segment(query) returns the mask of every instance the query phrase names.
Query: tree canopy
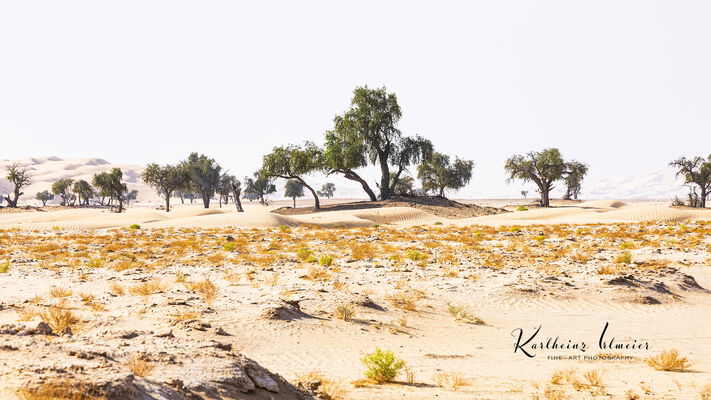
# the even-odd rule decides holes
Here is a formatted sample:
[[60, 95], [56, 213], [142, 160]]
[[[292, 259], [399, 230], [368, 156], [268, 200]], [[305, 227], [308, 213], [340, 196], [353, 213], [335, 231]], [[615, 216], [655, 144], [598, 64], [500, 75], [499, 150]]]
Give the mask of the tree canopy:
[[35, 197], [37, 201], [38, 200], [41, 201], [43, 206], [45, 206], [47, 202], [53, 199], [54, 195], [47, 190], [45, 190], [41, 192], [37, 192]]
[[328, 182], [324, 184], [323, 184], [321, 189], [322, 190], [318, 191], [319, 196], [329, 198], [333, 197], [334, 193], [336, 190], [335, 184]]
[[463, 160], [456, 158], [454, 162], [450, 162], [450, 156], [435, 152], [427, 159], [422, 162], [418, 168], [418, 178], [421, 180], [423, 189], [427, 192], [432, 191], [438, 195], [444, 197], [446, 189], [450, 189], [457, 190], [465, 186], [471, 179], [474, 165], [473, 161]]
[[304, 185], [299, 181], [295, 179], [289, 179], [285, 185], [285, 192], [284, 197], [289, 197], [293, 199], [293, 208], [296, 208], [296, 204], [295, 202], [297, 197], [304, 197]]
[[320, 208], [320, 203], [317, 192], [309, 185], [306, 182], [303, 177], [315, 171], [323, 169], [324, 161], [323, 151], [311, 142], [305, 142], [303, 146], [291, 145], [274, 147], [271, 152], [263, 157], [263, 165], [259, 172], [259, 175], [266, 178], [280, 178], [298, 181], [302, 185], [308, 189], [313, 195], [316, 209]]
[[706, 200], [711, 194], [711, 154], [706, 158], [696, 156], [692, 158], [681, 157], [671, 162], [669, 165], [677, 169], [677, 177], [682, 176], [686, 185], [696, 185], [700, 191], [698, 205], [704, 209], [706, 205]]
[[180, 167], [187, 176], [189, 183], [187, 187], [201, 196], [204, 208], [209, 208], [211, 198], [215, 193], [220, 183], [220, 175], [221, 168], [214, 159], [210, 158], [205, 155], [194, 152], [190, 154], [186, 161], [181, 162]]
[[541, 195], [541, 206], [546, 207], [550, 207], [550, 191], [554, 188], [553, 184], [556, 181], [565, 179], [571, 172], [571, 166], [576, 167], [587, 172], [587, 166], [574, 160], [569, 161], [565, 161], [557, 148], [548, 148], [538, 152], [532, 151], [524, 155], [515, 155], [506, 160], [504, 168], [509, 176], [508, 181], [515, 179], [519, 179], [525, 182], [533, 181], [536, 184]]
[[60, 203], [62, 206], [66, 206], [70, 205], [72, 194], [72, 186], [74, 182], [71, 178], [62, 178], [52, 184], [51, 189], [52, 193], [60, 197]]
[[94, 175], [92, 183], [95, 187], [99, 189], [101, 193], [109, 197], [111, 205], [113, 209], [113, 200], [118, 201], [118, 211], [119, 213], [123, 211], [123, 204], [125, 200], [125, 195], [127, 191], [127, 185], [122, 182], [123, 174], [120, 168], [114, 168], [109, 172], [102, 172]]
[[161, 166], [151, 162], [146, 168], [141, 175], [141, 179], [155, 190], [159, 196], [165, 200], [166, 213], [170, 211], [170, 199], [174, 193], [184, 185], [184, 175], [178, 167], [170, 165]]

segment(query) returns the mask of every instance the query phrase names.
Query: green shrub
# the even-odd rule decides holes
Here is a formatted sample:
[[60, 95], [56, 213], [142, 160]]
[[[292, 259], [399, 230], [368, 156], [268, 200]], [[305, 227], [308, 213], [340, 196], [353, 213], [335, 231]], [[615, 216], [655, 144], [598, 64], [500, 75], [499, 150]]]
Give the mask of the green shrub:
[[325, 267], [331, 266], [333, 262], [333, 257], [328, 255], [322, 255], [318, 260], [318, 264]]
[[528, 208], [522, 205], [521, 205], [517, 207], [516, 211], [527, 211], [528, 209]]
[[374, 382], [379, 384], [393, 381], [406, 365], [405, 361], [395, 356], [391, 350], [384, 351], [376, 347], [375, 352], [365, 355], [361, 361], [364, 365], [366, 367], [365, 376]]
[[297, 250], [296, 255], [299, 260], [303, 261], [307, 261], [312, 254], [313, 253], [310, 249], [306, 248], [301, 248]]
[[223, 249], [226, 251], [230, 252], [234, 252], [236, 248], [236, 244], [233, 242], [228, 242], [223, 245]]
[[133, 230], [140, 229], [141, 229], [141, 226], [138, 224], [133, 224], [128, 227]]
[[427, 259], [426, 255], [418, 251], [414, 250], [407, 250], [406, 255], [407, 258], [413, 261], [422, 261]]
[[0, 262], [0, 273], [5, 273], [9, 272], [10, 266], [10, 261], [6, 260]]
[[621, 254], [618, 255], [615, 261], [616, 263], [620, 263], [629, 264], [632, 262], [632, 256], [630, 252], [626, 251]]

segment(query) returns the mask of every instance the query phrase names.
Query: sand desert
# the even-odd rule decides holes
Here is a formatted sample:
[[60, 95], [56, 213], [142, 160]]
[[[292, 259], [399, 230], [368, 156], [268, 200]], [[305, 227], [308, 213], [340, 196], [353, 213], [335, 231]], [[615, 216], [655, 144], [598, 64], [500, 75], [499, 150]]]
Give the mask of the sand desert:
[[[5, 398], [40, 398], [43, 386], [84, 385], [85, 398], [224, 398], [433, 399], [696, 398], [710, 391], [711, 353], [709, 349], [711, 264], [711, 211], [617, 201], [597, 201], [466, 218], [446, 218], [411, 206], [284, 215], [272, 212], [282, 205], [246, 204], [244, 214], [229, 206], [178, 205], [169, 213], [136, 204], [120, 215], [101, 208], [24, 210], [0, 213], [0, 259], [5, 270], [0, 275], [0, 338], [0, 390]], [[407, 365], [392, 383], [377, 384], [365, 378], [362, 357], [378, 348], [391, 351]], [[534, 358], [514, 351], [517, 328], [527, 338], [540, 326], [540, 338], [556, 336], [561, 343], [586, 342], [587, 350], [527, 348]], [[673, 350], [687, 360], [675, 371], [660, 371], [649, 364], [654, 357]], [[606, 336], [620, 343], [647, 343], [646, 348], [600, 349], [598, 339], [608, 321]]]

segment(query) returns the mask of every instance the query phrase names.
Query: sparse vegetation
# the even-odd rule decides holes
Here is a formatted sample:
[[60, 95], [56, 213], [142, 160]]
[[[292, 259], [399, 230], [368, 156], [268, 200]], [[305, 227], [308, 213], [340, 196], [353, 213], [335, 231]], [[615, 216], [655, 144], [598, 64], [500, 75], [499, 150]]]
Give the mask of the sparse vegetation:
[[647, 362], [648, 365], [657, 370], [663, 371], [682, 372], [686, 370], [690, 367], [690, 363], [687, 358], [680, 355], [678, 350], [673, 349], [671, 350], [664, 351], [657, 355], [649, 358]]
[[374, 352], [365, 355], [361, 360], [366, 368], [365, 375], [368, 379], [375, 383], [381, 384], [393, 381], [399, 374], [406, 365], [405, 361], [399, 358], [390, 350], [381, 350], [380, 348], [376, 348]]

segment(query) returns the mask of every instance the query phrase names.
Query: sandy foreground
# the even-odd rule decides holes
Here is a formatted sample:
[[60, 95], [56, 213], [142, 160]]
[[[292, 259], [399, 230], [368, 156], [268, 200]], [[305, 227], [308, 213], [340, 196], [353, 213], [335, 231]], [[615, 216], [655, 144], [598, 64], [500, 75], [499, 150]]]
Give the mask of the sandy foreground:
[[[170, 213], [137, 206], [120, 215], [97, 209], [74, 209], [45, 212], [0, 213], [0, 278], [0, 398], [39, 398], [42, 386], [68, 384], [101, 398], [257, 398], [440, 399], [549, 399], [582, 398], [697, 399], [711, 391], [711, 284], [711, 210], [678, 209], [656, 204], [628, 204], [617, 201], [598, 201], [548, 209], [537, 209], [473, 218], [449, 219], [405, 207], [280, 216], [261, 206], [246, 203], [246, 213], [236, 213], [231, 205], [221, 209], [179, 205]], [[408, 364], [393, 383], [379, 385], [364, 380], [362, 357], [378, 348], [391, 350]], [[650, 358], [673, 348], [690, 362], [678, 371], [660, 371], [647, 364]], [[601, 350], [598, 341], [607, 323], [604, 339], [627, 347]], [[519, 332], [524, 343], [540, 327], [538, 336], [514, 352]], [[574, 347], [549, 348], [555, 343]]]

